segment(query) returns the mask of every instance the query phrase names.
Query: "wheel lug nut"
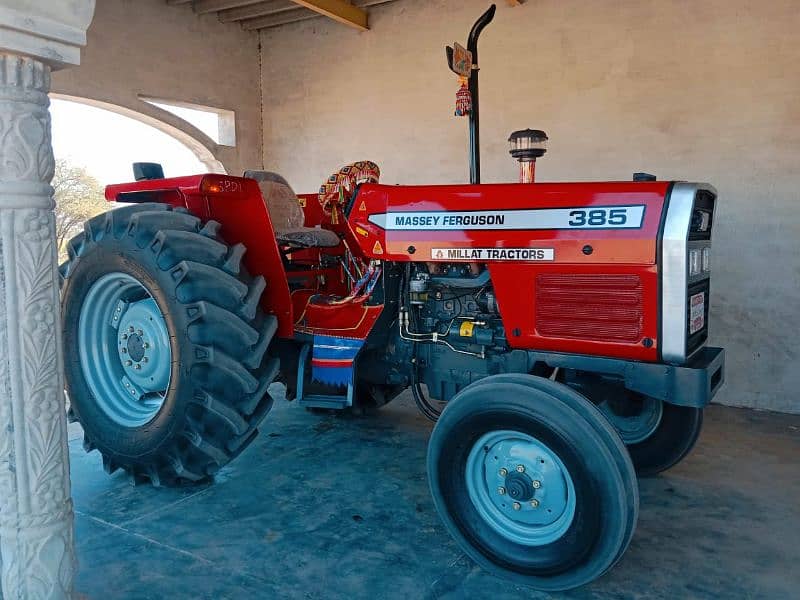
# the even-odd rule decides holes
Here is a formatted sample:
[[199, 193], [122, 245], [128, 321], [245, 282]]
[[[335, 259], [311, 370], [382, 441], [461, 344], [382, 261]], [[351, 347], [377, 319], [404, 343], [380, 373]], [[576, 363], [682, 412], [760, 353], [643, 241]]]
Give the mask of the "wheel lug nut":
[[142, 362], [145, 363], [149, 362], [149, 361], [148, 357], [144, 356], [142, 359]]
[[133, 367], [137, 370], [140, 370], [141, 369], [141, 365], [139, 364], [137, 364]]
[[130, 360], [125, 361], [125, 366], [130, 366], [132, 365], [132, 361]]
[[134, 333], [135, 331], [134, 327], [133, 326], [129, 326], [128, 331], [130, 333]]
[[143, 331], [140, 329], [136, 332], [137, 334], [137, 335], [141, 336], [143, 335]]
[[514, 502], [512, 506], [513, 506], [513, 509], [518, 511], [519, 510], [521, 509], [521, 504], [518, 502]]
[[541, 482], [538, 480], [534, 480], [532, 483], [533, 488], [535, 489], [539, 489], [541, 486]]
[[143, 348], [146, 349], [148, 349], [150, 346], [148, 342], [144, 342], [143, 344]]
[[508, 473], [507, 469], [503, 468], [502, 467], [499, 471], [499, 475], [504, 477], [507, 476]]
[[128, 353], [127, 352], [127, 348], [123, 347], [122, 349], [121, 347], [121, 352], [124, 354]]
[[530, 502], [531, 507], [536, 508], [539, 506], [539, 501], [536, 499], [532, 499]]
[[121, 337], [122, 340], [126, 340], [128, 339], [128, 335], [127, 333], [123, 333]]
[[519, 465], [516, 467], [516, 471], [520, 473], [524, 473], [525, 472], [525, 468], [523, 465]]
[[498, 494], [503, 495], [507, 494], [506, 493], [506, 489], [503, 487], [499, 487], [497, 491], [498, 491]]

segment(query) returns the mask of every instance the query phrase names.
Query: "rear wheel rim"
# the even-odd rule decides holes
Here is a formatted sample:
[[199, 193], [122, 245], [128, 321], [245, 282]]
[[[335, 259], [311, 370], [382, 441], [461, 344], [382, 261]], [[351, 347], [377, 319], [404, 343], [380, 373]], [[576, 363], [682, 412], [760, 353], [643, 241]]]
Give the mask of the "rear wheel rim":
[[106, 416], [122, 426], [132, 428], [141, 426], [153, 420], [163, 405], [171, 380], [172, 356], [169, 333], [166, 322], [155, 300], [145, 286], [130, 274], [113, 272], [102, 276], [92, 284], [81, 305], [78, 327], [78, 354], [83, 375], [98, 406]]
[[600, 403], [599, 408], [615, 428], [623, 442], [627, 445], [631, 445], [643, 442], [651, 436], [659, 428], [663, 415], [663, 404], [660, 400], [647, 396], [642, 396], [641, 409], [637, 414], [629, 415], [621, 415], [615, 412], [608, 402]]
[[476, 441], [468, 456], [466, 464], [466, 479], [468, 495], [479, 515], [496, 533], [513, 542], [527, 546], [540, 546], [552, 543], [562, 537], [573, 523], [576, 509], [576, 495], [574, 485], [568, 470], [558, 456], [545, 444], [531, 435], [511, 430], [500, 430], [486, 433]]

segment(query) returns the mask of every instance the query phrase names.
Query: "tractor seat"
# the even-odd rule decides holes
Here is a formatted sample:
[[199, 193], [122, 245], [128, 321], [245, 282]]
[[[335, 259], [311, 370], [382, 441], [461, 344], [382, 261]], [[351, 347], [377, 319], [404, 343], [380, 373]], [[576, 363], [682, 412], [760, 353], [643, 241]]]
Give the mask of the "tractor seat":
[[305, 248], [333, 248], [338, 246], [341, 241], [339, 237], [335, 232], [325, 229], [319, 228], [302, 227], [298, 228], [276, 231], [276, 240], [282, 245]]
[[335, 232], [317, 227], [305, 227], [305, 214], [296, 195], [286, 180], [276, 173], [263, 171], [247, 170], [243, 176], [257, 181], [279, 244], [296, 248], [330, 248], [337, 247], [341, 241], [339, 237]]

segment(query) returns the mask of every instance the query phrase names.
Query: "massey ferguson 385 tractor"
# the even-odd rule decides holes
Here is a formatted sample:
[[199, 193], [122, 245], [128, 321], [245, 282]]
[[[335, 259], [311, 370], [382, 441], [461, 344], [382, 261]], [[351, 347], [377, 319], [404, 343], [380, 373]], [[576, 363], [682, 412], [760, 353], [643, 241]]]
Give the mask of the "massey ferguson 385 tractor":
[[717, 194], [706, 184], [660, 181], [641, 173], [628, 182], [532, 183], [535, 160], [544, 153], [545, 133], [529, 129], [511, 135], [512, 155], [520, 160], [521, 183], [479, 185], [477, 39], [494, 14], [493, 7], [474, 25], [467, 49], [447, 50], [452, 69], [468, 68], [472, 185], [380, 186], [378, 166], [365, 161], [343, 168], [323, 185], [319, 194], [296, 196], [282, 177], [266, 172], [246, 172], [244, 177], [210, 174], [165, 179], [158, 164], [140, 163], [133, 168], [137, 182], [108, 186], [105, 197], [120, 206], [87, 222], [83, 233], [71, 240], [63, 274], [63, 333], [70, 413], [84, 427], [86, 451], [98, 449], [108, 473], [122, 468], [137, 480], [165, 486], [207, 481], [251, 443], [273, 402], [267, 388], [276, 381], [285, 385], [287, 398], [309, 408], [360, 410], [383, 405], [409, 387], [420, 410], [436, 422], [429, 444], [427, 466], [432, 499], [448, 531], [471, 558], [488, 570], [541, 590], [576, 588], [602, 575], [621, 558], [635, 530], [639, 500], [636, 476], [660, 473], [685, 457], [699, 436], [704, 408], [723, 382], [724, 351], [707, 346], [711, 240]]

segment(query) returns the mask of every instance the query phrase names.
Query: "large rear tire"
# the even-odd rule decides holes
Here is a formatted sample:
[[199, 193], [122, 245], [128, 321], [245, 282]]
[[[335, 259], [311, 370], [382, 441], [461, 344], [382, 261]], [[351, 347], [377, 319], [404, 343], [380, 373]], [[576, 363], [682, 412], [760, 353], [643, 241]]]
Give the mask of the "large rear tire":
[[465, 553], [486, 570], [540, 590], [551, 591], [572, 589], [598, 578], [620, 559], [633, 535], [638, 514], [638, 489], [634, 469], [624, 445], [610, 424], [588, 400], [563, 384], [528, 375], [499, 375], [486, 378], [462, 390], [446, 406], [432, 434], [428, 450], [428, 476], [434, 503], [446, 527]]
[[66, 385], [70, 403], [70, 417], [79, 421], [84, 429], [84, 449], [98, 449], [109, 474], [122, 467], [138, 481], [150, 481], [156, 485], [176, 485], [206, 481], [250, 444], [257, 434], [257, 427], [273, 404], [267, 389], [278, 373], [279, 362], [267, 352], [278, 324], [274, 316], [262, 314], [258, 306], [265, 283], [263, 277], [251, 278], [240, 263], [245, 250], [242, 245], [229, 246], [218, 236], [219, 224], [211, 220], [205, 224], [185, 211], [151, 203], [123, 207], [92, 218], [69, 244], [69, 260], [60, 268], [63, 277], [62, 306]]

